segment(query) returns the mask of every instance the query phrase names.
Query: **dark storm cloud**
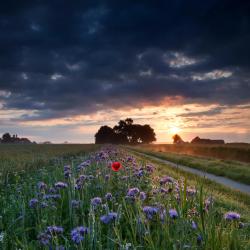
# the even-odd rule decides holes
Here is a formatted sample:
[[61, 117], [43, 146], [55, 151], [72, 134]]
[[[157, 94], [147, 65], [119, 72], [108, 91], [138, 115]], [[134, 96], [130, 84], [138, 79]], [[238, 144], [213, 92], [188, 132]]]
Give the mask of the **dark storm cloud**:
[[[35, 110], [35, 115], [24, 115], [22, 119], [35, 119], [59, 117], [92, 112], [108, 108], [134, 107], [146, 103], [157, 103], [165, 97], [181, 96], [184, 102], [217, 103], [225, 105], [246, 103], [250, 101], [249, 63], [250, 53], [250, 3], [245, 1], [171, 1], [42, 1], [9, 1], [1, 5], [0, 12], [0, 92], [0, 97], [3, 102], [3, 108]], [[222, 75], [225, 71], [233, 73], [231, 75]]]

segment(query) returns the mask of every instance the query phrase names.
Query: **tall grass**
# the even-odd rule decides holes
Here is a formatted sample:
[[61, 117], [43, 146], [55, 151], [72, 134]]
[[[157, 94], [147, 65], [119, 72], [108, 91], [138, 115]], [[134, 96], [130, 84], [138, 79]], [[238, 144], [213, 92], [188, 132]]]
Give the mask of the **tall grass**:
[[60, 164], [62, 160], [66, 158], [68, 159], [73, 158], [77, 156], [82, 155], [99, 148], [99, 145], [87, 144], [71, 144], [65, 145], [61, 144], [45, 145], [30, 145], [0, 144], [0, 186], [2, 182], [5, 184], [9, 182], [9, 179], [15, 178], [19, 178], [25, 172], [35, 171], [40, 169], [45, 166], [53, 164]]

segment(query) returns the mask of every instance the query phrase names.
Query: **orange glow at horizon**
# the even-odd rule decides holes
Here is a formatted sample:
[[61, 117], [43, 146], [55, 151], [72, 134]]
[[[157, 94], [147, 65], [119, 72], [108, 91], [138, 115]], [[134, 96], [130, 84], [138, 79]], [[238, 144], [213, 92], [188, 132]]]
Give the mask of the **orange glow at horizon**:
[[[246, 138], [250, 134], [249, 123], [247, 117], [250, 117], [250, 110], [247, 105], [243, 106], [229, 107], [222, 107], [221, 111], [211, 115], [209, 111], [215, 109], [215, 110], [221, 107], [215, 104], [211, 105], [189, 104], [171, 105], [171, 103], [166, 103], [158, 106], [145, 106], [140, 108], [120, 109], [110, 109], [94, 112], [96, 113], [75, 115], [59, 118], [55, 118], [43, 120], [14, 120], [19, 116], [26, 114], [25, 110], [17, 113], [15, 110], [1, 111], [0, 118], [4, 121], [11, 119], [23, 129], [26, 137], [36, 136], [42, 140], [49, 140], [49, 136], [55, 133], [48, 133], [48, 137], [44, 137], [44, 131], [56, 131], [56, 129], [60, 129], [66, 133], [61, 137], [57, 136], [53, 141], [70, 140], [74, 134], [74, 141], [79, 141], [86, 137], [90, 142], [94, 142], [94, 136], [100, 126], [106, 125], [113, 127], [119, 120], [123, 120], [129, 117], [133, 119], [134, 123], [143, 124], [149, 124], [155, 131], [158, 143], [168, 142], [172, 142], [172, 135], [179, 134], [184, 141], [191, 141], [195, 136], [224, 139], [224, 135], [230, 137], [230, 134], [234, 134], [236, 138]], [[34, 129], [33, 134], [27, 134], [28, 129]], [[28, 115], [33, 116], [32, 111]], [[242, 114], [244, 109], [244, 117]]]
[[174, 135], [180, 133], [181, 129], [179, 127], [175, 126], [171, 127], [170, 127], [169, 131], [171, 135]]

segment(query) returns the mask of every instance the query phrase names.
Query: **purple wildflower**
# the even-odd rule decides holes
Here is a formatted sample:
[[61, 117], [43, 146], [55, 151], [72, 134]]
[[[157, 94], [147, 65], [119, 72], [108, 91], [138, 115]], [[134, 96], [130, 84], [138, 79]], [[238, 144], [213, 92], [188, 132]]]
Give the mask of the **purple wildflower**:
[[160, 192], [165, 194], [168, 193], [168, 189], [164, 188], [161, 187], [160, 190]]
[[192, 229], [196, 230], [197, 229], [197, 225], [193, 220], [192, 222]]
[[141, 191], [137, 188], [130, 188], [127, 193], [127, 196], [132, 197], [134, 197]]
[[132, 156], [128, 156], [126, 160], [128, 161], [126, 162], [133, 162], [133, 157]]
[[137, 177], [139, 178], [143, 176], [144, 172], [143, 170], [139, 170], [136, 174]]
[[50, 235], [46, 233], [42, 233], [38, 235], [38, 239], [41, 244], [45, 246], [48, 245], [49, 245], [51, 239], [51, 235]]
[[95, 207], [101, 204], [102, 203], [102, 199], [100, 197], [96, 197], [92, 199], [91, 200], [91, 204], [94, 208]]
[[71, 206], [74, 208], [79, 208], [80, 206], [80, 201], [78, 200], [72, 200], [71, 202]]
[[110, 178], [110, 175], [105, 175], [105, 179], [107, 182]]
[[64, 176], [66, 179], [70, 178], [71, 174], [71, 169], [70, 165], [66, 165], [65, 167], [64, 165]]
[[41, 191], [46, 189], [47, 187], [47, 185], [43, 182], [38, 182], [37, 185], [39, 190]]
[[147, 172], [152, 173], [154, 170], [154, 166], [150, 165], [146, 165], [146, 168]]
[[144, 192], [140, 192], [139, 196], [140, 198], [140, 200], [144, 201], [147, 197], [146, 193]]
[[207, 211], [211, 208], [213, 204], [213, 200], [212, 197], [210, 197], [206, 199], [205, 202], [205, 210]]
[[76, 184], [75, 186], [75, 190], [81, 190], [82, 189], [82, 185], [80, 184]]
[[202, 243], [203, 237], [200, 235], [198, 235], [197, 238], [197, 244], [200, 245]]
[[153, 195], [155, 195], [160, 192], [159, 191], [158, 189], [153, 189], [152, 191]]
[[45, 202], [41, 202], [40, 207], [43, 208], [49, 207], [47, 206], [49, 205]]
[[70, 165], [65, 165], [64, 167], [64, 171], [68, 171], [72, 169], [71, 168]]
[[90, 166], [91, 162], [90, 160], [87, 160], [81, 163], [81, 164], [77, 166], [77, 170], [80, 171], [80, 170], [85, 168], [89, 166]]
[[122, 175], [121, 180], [125, 180], [124, 181], [128, 179], [130, 177], [128, 176], [123, 176]]
[[37, 207], [38, 203], [39, 203], [38, 199], [34, 198], [30, 200], [29, 203], [29, 207], [33, 208]]
[[187, 195], [190, 196], [194, 196], [196, 193], [196, 189], [194, 188], [187, 188]]
[[64, 230], [62, 227], [58, 226], [48, 226], [46, 232], [48, 234], [53, 234], [51, 235], [58, 234], [62, 234]]
[[178, 217], [178, 213], [177, 212], [175, 209], [170, 209], [169, 211], [169, 215], [172, 219], [176, 219]]
[[111, 201], [112, 199], [112, 194], [111, 193], [107, 193], [105, 196], [105, 197], [107, 201]]
[[227, 212], [224, 216], [225, 219], [229, 221], [237, 220], [240, 219], [240, 214], [239, 214], [235, 212]]
[[84, 235], [88, 233], [89, 231], [87, 227], [79, 226], [81, 227], [78, 227], [74, 228], [71, 232], [71, 237], [72, 241], [76, 244], [79, 244], [83, 239], [84, 241]]
[[173, 183], [174, 181], [174, 179], [172, 177], [166, 176], [162, 178], [161, 177], [160, 184], [161, 185], [163, 185], [167, 183]]
[[87, 178], [89, 180], [93, 180], [95, 177], [92, 175], [88, 175]]
[[76, 182], [75, 189], [80, 190], [81, 189], [83, 185], [85, 180], [87, 180], [87, 176], [85, 175], [80, 175], [76, 180]]
[[114, 221], [117, 217], [117, 213], [113, 212], [109, 212], [111, 213], [108, 213], [108, 215], [104, 215], [100, 217], [100, 219], [104, 224], [108, 224], [109, 223], [112, 221]]
[[53, 185], [58, 189], [63, 189], [68, 187], [67, 183], [62, 182], [58, 182]]
[[148, 206], [144, 206], [146, 207], [143, 207], [143, 211], [146, 215], [147, 219], [151, 219], [150, 220], [154, 217], [153, 216], [157, 214], [159, 210], [157, 207]]
[[56, 200], [61, 198], [61, 195], [59, 194], [45, 194], [43, 197], [43, 199], [48, 200], [53, 199], [51, 200]]
[[53, 187], [49, 188], [48, 192], [52, 194], [58, 193], [56, 192], [58, 191], [54, 188]]
[[76, 181], [77, 182], [82, 182], [86, 180], [87, 178], [87, 176], [85, 175], [80, 175]]

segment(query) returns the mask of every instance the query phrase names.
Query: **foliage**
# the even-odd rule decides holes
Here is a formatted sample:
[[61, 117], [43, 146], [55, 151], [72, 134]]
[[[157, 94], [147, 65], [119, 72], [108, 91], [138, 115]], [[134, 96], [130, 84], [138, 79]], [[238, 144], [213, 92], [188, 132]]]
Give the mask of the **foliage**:
[[179, 144], [184, 143], [184, 142], [181, 137], [177, 134], [176, 134], [172, 137], [173, 139], [173, 143], [175, 144]]
[[96, 144], [112, 143], [115, 144], [147, 144], [152, 142], [156, 140], [154, 130], [148, 125], [133, 124], [133, 120], [130, 118], [125, 119], [127, 120], [120, 120], [118, 124], [113, 129], [107, 126], [102, 126], [98, 131], [95, 136], [96, 140], [95, 139]]
[[11, 136], [9, 133], [5, 133], [5, 135], [4, 133], [1, 139], [0, 137], [0, 143], [7, 143], [5, 144], [13, 143], [28, 144], [32, 143], [31, 142], [29, 139], [25, 138], [20, 138], [16, 135]]

